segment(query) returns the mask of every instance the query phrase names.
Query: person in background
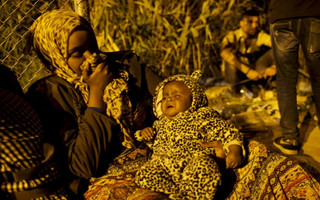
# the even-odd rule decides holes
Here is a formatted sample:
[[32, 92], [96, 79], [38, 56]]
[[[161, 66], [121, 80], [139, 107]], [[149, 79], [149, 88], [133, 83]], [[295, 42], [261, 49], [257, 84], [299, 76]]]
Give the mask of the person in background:
[[[208, 101], [203, 89], [198, 82], [201, 75], [200, 71], [195, 71], [191, 76], [187, 75], [178, 75], [172, 76], [162, 82], [158, 85], [154, 99], [154, 110], [156, 115], [159, 119], [154, 122], [153, 128], [149, 127], [135, 133], [138, 140], [145, 141], [150, 141], [154, 138], [151, 145], [153, 153], [149, 161], [138, 170], [135, 179], [136, 184], [141, 187], [168, 194], [170, 199], [213, 199], [219, 186], [221, 186], [221, 173], [214, 157], [225, 158], [225, 168], [235, 168], [239, 166], [244, 159], [243, 135], [232, 125], [223, 120], [216, 110], [208, 107]], [[213, 142], [220, 143], [220, 148], [208, 148], [201, 145], [205, 142]]]
[[34, 83], [28, 90], [27, 95], [30, 100], [39, 113], [44, 125], [46, 133], [44, 139], [55, 146], [57, 150], [56, 155], [59, 159], [59, 163], [69, 172], [65, 176], [69, 178], [69, 186], [73, 192], [81, 196], [87, 189], [90, 178], [100, 176], [106, 172], [108, 164], [126, 148], [136, 148], [137, 144], [132, 133], [136, 130], [152, 124], [154, 117], [152, 111], [152, 96], [155, 86], [161, 79], [147, 67], [141, 63], [140, 58], [130, 51], [112, 52], [106, 53], [99, 50], [93, 30], [89, 22], [75, 12], [64, 10], [52, 10], [41, 15], [32, 25], [29, 30], [29, 38], [26, 50], [35, 51], [45, 68], [52, 74], [43, 78]]
[[[258, 93], [259, 91], [259, 84], [265, 85], [265, 78], [274, 76], [276, 73], [276, 68], [273, 62], [271, 51], [271, 42], [270, 35], [260, 29], [259, 20], [259, 12], [253, 9], [244, 11], [242, 14], [238, 29], [229, 32], [223, 39], [221, 45], [221, 54], [222, 60], [221, 71], [226, 81], [232, 85], [236, 94], [239, 94], [243, 85], [253, 92]], [[246, 83], [240, 84], [244, 81], [248, 79], [252, 81]]]
[[14, 73], [10, 69], [1, 64], [0, 69], [0, 150], [0, 187], [1, 199], [14, 199], [18, 200], [41, 199], [53, 200], [54, 199], [72, 199], [63, 181], [62, 171], [58, 167], [52, 157], [54, 150], [53, 146], [48, 144], [44, 143], [43, 138], [44, 133], [41, 125], [39, 116], [28, 101], [27, 101]]
[[270, 34], [271, 34], [274, 58], [277, 69], [277, 77], [276, 79], [278, 103], [281, 116], [280, 124], [283, 135], [275, 139], [273, 144], [281, 151], [286, 154], [298, 154], [300, 147], [298, 123], [299, 117], [297, 106], [296, 87], [298, 79], [298, 71], [299, 67], [298, 58], [298, 54], [299, 46], [301, 46], [306, 61], [306, 65], [309, 71], [313, 94], [315, 105], [317, 112], [318, 124], [319, 126], [320, 108], [320, 21], [320, 0], [271, 0], [269, 3]]

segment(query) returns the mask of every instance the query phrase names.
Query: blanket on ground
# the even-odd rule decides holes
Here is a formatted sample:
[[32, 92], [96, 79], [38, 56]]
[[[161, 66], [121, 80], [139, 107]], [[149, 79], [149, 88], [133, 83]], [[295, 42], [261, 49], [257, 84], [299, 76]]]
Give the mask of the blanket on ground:
[[[250, 199], [260, 200], [265, 199], [304, 199], [309, 200], [316, 199], [320, 199], [320, 184], [314, 177], [295, 160], [270, 150], [263, 144], [254, 140], [249, 140], [246, 145], [248, 154], [245, 163], [237, 169], [225, 171], [226, 175], [226, 180], [220, 191], [218, 199], [224, 198], [229, 200]], [[98, 178], [92, 178], [91, 183], [88, 190], [85, 194], [85, 199], [90, 200], [113, 200], [117, 199], [140, 200], [153, 200], [168, 199], [165, 195], [136, 187], [134, 183], [134, 176], [136, 171], [146, 160], [151, 153], [147, 147], [140, 147], [136, 149], [127, 150], [117, 157], [112, 165], [108, 169], [106, 175]]]

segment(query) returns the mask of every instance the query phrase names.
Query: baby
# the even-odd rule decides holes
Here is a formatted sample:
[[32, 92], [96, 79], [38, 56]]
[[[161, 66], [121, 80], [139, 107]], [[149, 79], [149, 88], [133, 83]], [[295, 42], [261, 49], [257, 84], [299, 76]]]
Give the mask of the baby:
[[153, 153], [149, 161], [137, 172], [135, 180], [136, 184], [141, 187], [168, 194], [170, 199], [213, 199], [216, 193], [218, 187], [221, 183], [221, 174], [217, 164], [214, 159], [215, 153], [215, 148], [206, 148], [200, 143], [213, 142], [221, 143], [226, 154], [226, 168], [234, 168], [240, 165], [244, 157], [243, 138], [241, 133], [233, 126], [221, 118], [218, 112], [208, 107], [208, 101], [203, 88], [199, 85], [198, 81], [201, 75], [200, 71], [195, 71], [191, 76], [185, 75], [177, 75], [170, 77], [159, 84], [156, 89], [156, 94], [154, 98], [154, 111], [159, 120], [154, 122], [153, 129], [149, 127], [135, 133], [137, 140], [146, 141], [153, 139], [155, 132], [156, 134], [152, 145]]

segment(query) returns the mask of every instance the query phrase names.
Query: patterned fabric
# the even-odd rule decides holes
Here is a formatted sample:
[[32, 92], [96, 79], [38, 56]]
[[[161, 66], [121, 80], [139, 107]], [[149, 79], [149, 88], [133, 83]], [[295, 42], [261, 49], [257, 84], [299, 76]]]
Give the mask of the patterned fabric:
[[[199, 140], [207, 142], [215, 140], [218, 140], [222, 142], [226, 151], [227, 151], [229, 145], [234, 144], [242, 145], [243, 135], [231, 124], [222, 119], [218, 112], [213, 109], [208, 107], [208, 100], [204, 88], [198, 83], [199, 79], [202, 75], [200, 71], [195, 71], [190, 76], [181, 74], [169, 77], [163, 81], [157, 86], [154, 98], [153, 110], [154, 110], [155, 115], [160, 119], [154, 122], [154, 127], [159, 135], [158, 131], [166, 135], [173, 140], [178, 140], [179, 136], [182, 132], [189, 132], [190, 136], [194, 134], [193, 139], [197, 138]], [[189, 109], [176, 115], [174, 119], [171, 120], [164, 116], [160, 108], [163, 95], [163, 89], [165, 85], [172, 81], [181, 81], [191, 90], [192, 96], [192, 103]], [[153, 147], [154, 155], [158, 151]], [[180, 153], [181, 149], [177, 149], [176, 153]], [[163, 151], [164, 152], [170, 151], [170, 148]], [[157, 141], [154, 144], [155, 147], [157, 145]], [[169, 127], [172, 130], [168, 130]], [[200, 151], [203, 151], [202, 147]]]
[[[303, 200], [316, 199], [320, 199], [320, 184], [313, 176], [294, 160], [282, 155], [272, 152], [264, 144], [251, 140], [245, 145], [247, 148], [247, 159], [243, 165], [232, 172], [236, 176], [231, 176], [221, 190], [226, 190], [231, 187], [231, 191], [227, 192], [226, 197], [222, 197], [217, 199], [243, 200], [247, 199], [262, 200], [268, 199], [272, 200], [285, 199], [299, 199]], [[125, 162], [111, 164], [112, 170], [107, 172], [107, 174], [99, 178], [95, 178], [91, 179], [91, 184], [85, 195], [86, 200], [93, 200], [102, 199], [106, 200], [125, 199], [145, 199], [150, 200], [163, 199], [167, 199], [165, 196], [148, 190], [140, 189], [134, 186], [133, 179], [134, 173], [137, 168], [134, 164], [136, 158], [136, 163], [143, 164], [148, 158], [148, 154], [144, 156], [136, 151], [132, 151], [128, 154], [122, 154], [119, 158]], [[135, 166], [131, 168], [127, 166]]]
[[[24, 192], [29, 190], [36, 189], [59, 179], [61, 175], [57, 170], [56, 165], [48, 160], [44, 163], [42, 136], [43, 132], [39, 118], [36, 112], [32, 108], [28, 102], [19, 95], [16, 94], [0, 87], [0, 139], [1, 143], [0, 154], [0, 170], [4, 180], [0, 182], [1, 190], [7, 193], [15, 193]], [[65, 192], [63, 189], [59, 190], [57, 189], [54, 194], [35, 198], [38, 199], [66, 199]], [[30, 169], [33, 169], [38, 166], [38, 171], [29, 174], [23, 173]]]
[[[154, 156], [165, 157], [180, 157], [182, 153], [184, 156], [191, 157], [194, 155], [211, 154], [212, 156], [212, 150], [209, 148], [205, 148], [198, 144], [199, 141], [207, 142], [214, 141], [221, 141], [225, 150], [228, 151], [228, 147], [234, 144], [242, 146], [243, 135], [234, 126], [223, 119], [218, 112], [211, 108], [205, 107], [203, 108], [199, 108], [196, 112], [190, 113], [181, 113], [173, 119], [164, 118], [161, 120], [155, 121], [154, 125], [157, 135], [152, 146]], [[180, 142], [185, 140], [185, 143]]]
[[311, 200], [320, 199], [320, 184], [315, 178], [297, 163], [298, 162], [282, 155], [272, 152], [264, 145], [256, 141], [252, 140], [248, 145], [249, 156], [245, 166], [237, 169], [234, 171], [236, 176], [236, 181], [233, 187], [233, 190], [227, 199], [229, 200], [250, 199], [262, 200], [263, 199], [273, 200], [284, 199], [298, 199]]
[[27, 48], [32, 49], [42, 58], [42, 57], [46, 60], [52, 64], [49, 66], [44, 66], [51, 71], [56, 73], [59, 76], [65, 79], [69, 82], [75, 85], [79, 82], [80, 78], [69, 66], [67, 62], [68, 54], [68, 39], [72, 32], [75, 28], [80, 26], [88, 30], [94, 40], [91, 45], [97, 46], [93, 31], [88, 21], [87, 21], [76, 13], [71, 11], [63, 10], [53, 10], [43, 14], [38, 18], [35, 21], [29, 29], [28, 37], [28, 41]]
[[[133, 129], [133, 125], [132, 106], [128, 94], [128, 85], [129, 75], [128, 70], [125, 65], [118, 61], [114, 61], [119, 65], [111, 67], [116, 67], [120, 66], [111, 82], [106, 87], [104, 92], [103, 99], [107, 106], [106, 111], [106, 115], [110, 116], [116, 120], [119, 125], [120, 123], [122, 133], [124, 134], [123, 142], [122, 143], [125, 147], [130, 148], [134, 147], [134, 141], [131, 135], [132, 135], [131, 130]], [[87, 63], [90, 63], [91, 70], [94, 71], [97, 65], [103, 62], [107, 62], [107, 56], [102, 53], [98, 54], [93, 52], [93, 55], [84, 62], [81, 67], [86, 66]], [[80, 81], [81, 85], [85, 84], [85, 90], [79, 90], [82, 91], [85, 102], [89, 101], [88, 100], [89, 94], [87, 86], [83, 81], [83, 77], [81, 77]], [[77, 83], [76, 87], [80, 84]]]
[[134, 182], [135, 173], [146, 161], [151, 154], [151, 152], [149, 148], [143, 144], [137, 148], [132, 148], [125, 151], [115, 159], [113, 164], [109, 168], [106, 175], [98, 178], [91, 178], [90, 183], [89, 190], [84, 194], [85, 199], [92, 200], [118, 200], [122, 199], [133, 200], [164, 200], [168, 199], [165, 195], [149, 190], [138, 188]]
[[[75, 86], [75, 88], [79, 89], [86, 103], [88, 102], [89, 91], [88, 90], [88, 85], [83, 80], [83, 76], [78, 75], [68, 66], [68, 40], [74, 29], [80, 26], [86, 29], [94, 40], [91, 45], [97, 46], [92, 49], [98, 49], [94, 33], [88, 21], [72, 11], [62, 10], [52, 10], [40, 16], [29, 29], [30, 44], [40, 57], [43, 57], [53, 65], [46, 66], [51, 72], [66, 80]], [[133, 118], [131, 110], [131, 103], [128, 96], [128, 88], [127, 83], [129, 76], [127, 69], [124, 67], [118, 70], [118, 76], [106, 87], [104, 95], [104, 100], [107, 106], [106, 114], [114, 118], [121, 127], [124, 135], [124, 139], [122, 143], [125, 147], [130, 148], [134, 147], [134, 142], [131, 131], [133, 126], [132, 123]], [[80, 68], [82, 68], [88, 63], [93, 64], [92, 72], [98, 64], [102, 62], [107, 62], [108, 58], [102, 53], [94, 53], [91, 57], [86, 60]]]
[[0, 88], [0, 129], [1, 147], [0, 168], [1, 172], [12, 172], [28, 168], [33, 167], [42, 161], [43, 158], [42, 153], [42, 143], [41, 138], [42, 134], [41, 124], [37, 115], [27, 102], [20, 96], [6, 90]]
[[[226, 151], [229, 145], [242, 145], [243, 136], [233, 125], [228, 123], [213, 109], [207, 106], [208, 102], [204, 90], [197, 81], [201, 75], [200, 71], [196, 71], [191, 76], [185, 75], [177, 75], [169, 78], [160, 83], [156, 90], [156, 94], [154, 100], [154, 112], [160, 119], [154, 122], [154, 127], [156, 134], [152, 147], [153, 151], [151, 158], [136, 174], [136, 182], [138, 186], [167, 194], [170, 194], [170, 199], [180, 199], [183, 197], [186, 199], [212, 199], [216, 192], [217, 188], [221, 183], [221, 174], [218, 166], [212, 156], [215, 153], [213, 148], [202, 147], [199, 142], [221, 141]], [[163, 89], [166, 84], [173, 81], [181, 81], [189, 88], [192, 94], [192, 102], [190, 107], [186, 111], [178, 113], [174, 118], [170, 119], [165, 116], [159, 108], [161, 102]]]

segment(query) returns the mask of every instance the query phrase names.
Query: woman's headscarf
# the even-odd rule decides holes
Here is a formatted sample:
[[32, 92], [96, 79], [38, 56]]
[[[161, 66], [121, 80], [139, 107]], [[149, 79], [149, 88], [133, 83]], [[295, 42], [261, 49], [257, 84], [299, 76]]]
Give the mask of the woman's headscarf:
[[[76, 28], [80, 27], [86, 30], [91, 34], [93, 49], [98, 49], [94, 33], [90, 24], [87, 20], [76, 13], [72, 11], [64, 10], [53, 10], [45, 13], [35, 20], [35, 21], [29, 29], [29, 36], [28, 40], [29, 44], [29, 49], [32, 48], [44, 62], [49, 62], [45, 67], [58, 76], [66, 80], [79, 89], [86, 103], [88, 102], [89, 93], [88, 86], [83, 80], [83, 77], [75, 73], [68, 64], [68, 41], [70, 36]], [[129, 76], [127, 70], [121, 69], [117, 78], [113, 79], [111, 83], [106, 86], [103, 98], [107, 106], [106, 114], [114, 118], [121, 127], [124, 136], [122, 144], [129, 148], [134, 147], [134, 142], [131, 135], [132, 129], [132, 122], [131, 103], [128, 96], [128, 88], [127, 83]], [[82, 66], [87, 62], [89, 62], [93, 68], [102, 61], [108, 59], [105, 55], [98, 53], [93, 53], [92, 57], [87, 59]]]
[[49, 70], [55, 73], [73, 84], [79, 80], [79, 76], [70, 68], [67, 62], [68, 58], [68, 40], [74, 29], [80, 26], [89, 31], [89, 33], [93, 35], [93, 40], [92, 45], [97, 46], [93, 31], [90, 24], [87, 20], [76, 13], [71, 11], [65, 10], [53, 10], [43, 14], [35, 20], [35, 21], [29, 29], [29, 37], [27, 42], [30, 43], [28, 48], [33, 48], [34, 51], [43, 59], [50, 62], [51, 66], [46, 66]]

